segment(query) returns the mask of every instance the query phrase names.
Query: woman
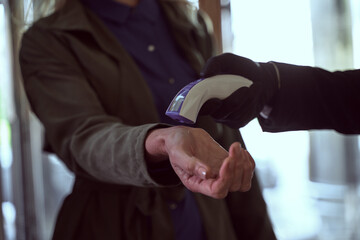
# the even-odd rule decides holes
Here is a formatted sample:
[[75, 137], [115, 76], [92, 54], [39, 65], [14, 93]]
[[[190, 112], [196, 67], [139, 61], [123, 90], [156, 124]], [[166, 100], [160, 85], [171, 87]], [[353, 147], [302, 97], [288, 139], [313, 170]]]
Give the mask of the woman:
[[[36, 22], [25, 34], [23, 38], [20, 59], [26, 93], [33, 109], [45, 127], [46, 149], [55, 152], [75, 174], [76, 180], [72, 193], [66, 198], [59, 213], [53, 238], [60, 239], [275, 239], [256, 178], [250, 183], [254, 166], [251, 156], [240, 146], [241, 137], [239, 132], [218, 124], [208, 117], [200, 117], [195, 127], [178, 126], [163, 114], [171, 99], [182, 86], [196, 79], [203, 64], [213, 53], [211, 37], [208, 30], [207, 21], [203, 14], [195, 12], [186, 1], [157, 0], [127, 1], [73, 0], [67, 2], [53, 14]], [[238, 191], [247, 191], [252, 183], [252, 189], [244, 194]], [[229, 149], [229, 154], [222, 148]]]

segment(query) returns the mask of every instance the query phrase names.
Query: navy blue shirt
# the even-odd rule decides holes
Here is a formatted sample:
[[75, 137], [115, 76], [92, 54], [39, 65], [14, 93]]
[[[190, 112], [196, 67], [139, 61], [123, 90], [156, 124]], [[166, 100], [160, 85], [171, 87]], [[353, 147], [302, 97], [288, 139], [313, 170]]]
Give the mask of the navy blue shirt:
[[152, 92], [161, 122], [166, 123], [174, 124], [179, 124], [166, 116], [165, 112], [172, 99], [182, 87], [198, 78], [198, 75], [181, 54], [176, 46], [167, 26], [166, 20], [156, 0], [141, 0], [136, 7], [132, 7], [109, 0], [98, 1], [96, 0], [83, 0], [84, 3], [100, 17], [113, 34], [115, 35], [122, 45], [134, 59], [139, 67], [144, 78], [147, 82]]
[[[140, 0], [136, 7], [132, 7], [110, 0], [82, 0], [84, 4], [94, 12], [105, 24], [116, 37], [122, 45], [134, 59], [137, 64], [153, 95], [161, 122], [175, 125], [179, 124], [166, 116], [165, 112], [172, 99], [181, 88], [187, 84], [197, 79], [198, 75], [181, 54], [179, 50], [176, 46], [167, 26], [165, 18], [156, 0]], [[206, 239], [202, 224], [201, 218], [193, 195], [187, 189], [184, 200], [179, 203], [168, 202], [173, 222], [177, 240], [185, 240], [192, 239], [201, 240]]]

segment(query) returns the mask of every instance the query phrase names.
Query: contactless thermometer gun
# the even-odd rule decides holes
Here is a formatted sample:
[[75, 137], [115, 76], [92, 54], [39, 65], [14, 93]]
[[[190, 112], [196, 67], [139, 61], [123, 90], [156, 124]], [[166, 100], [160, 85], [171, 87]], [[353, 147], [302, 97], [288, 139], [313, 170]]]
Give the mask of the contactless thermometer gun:
[[224, 74], [226, 75], [218, 75], [204, 79], [200, 79], [196, 81], [190, 83], [181, 89], [173, 99], [168, 108], [165, 114], [171, 118], [177, 121], [188, 124], [194, 124], [196, 121], [199, 112], [202, 106], [207, 100], [215, 98], [222, 100], [230, 96], [234, 92], [240, 88], [245, 87], [249, 87], [253, 84], [249, 79], [236, 75]]

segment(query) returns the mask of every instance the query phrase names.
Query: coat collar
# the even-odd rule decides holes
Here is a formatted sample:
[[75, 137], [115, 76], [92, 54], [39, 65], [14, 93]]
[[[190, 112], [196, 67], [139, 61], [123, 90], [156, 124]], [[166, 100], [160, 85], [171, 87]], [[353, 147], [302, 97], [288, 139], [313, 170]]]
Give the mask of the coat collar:
[[80, 0], [71, 0], [66, 2], [66, 4], [59, 10], [49, 16], [38, 21], [37, 25], [43, 28], [58, 30], [78, 30], [91, 31], [91, 26], [87, 18], [88, 12], [82, 4]]
[[[131, 58], [115, 37], [99, 18], [90, 10], [83, 5], [80, 0], [68, 0], [62, 9], [47, 17], [40, 20], [35, 24], [39, 27], [45, 28], [51, 31], [80, 31], [89, 33], [105, 52], [119, 61], [132, 61]], [[184, 52], [194, 69], [199, 72], [204, 64], [204, 60], [212, 55], [212, 44], [203, 28], [204, 24], [197, 22], [199, 16], [194, 12], [188, 14], [187, 11], [180, 9], [179, 5], [176, 5], [176, 1], [158, 0], [160, 5], [166, 16], [171, 27], [171, 31], [179, 46]], [[129, 57], [124, 59], [124, 55]]]
[[[94, 30], [92, 25], [95, 18], [99, 22], [98, 18], [93, 12], [83, 5], [81, 0], [68, 0], [62, 8], [56, 12], [49, 16], [39, 21], [38, 24], [43, 27], [46, 28], [62, 30], [73, 30], [90, 31], [90, 32]], [[152, 5], [145, 0], [142, 4], [144, 9]], [[154, 21], [154, 17], [149, 14], [145, 14], [149, 20]], [[158, 0], [162, 6], [166, 1]]]
[[68, 0], [64, 6], [59, 10], [51, 15], [38, 21], [37, 26], [52, 31], [79, 32], [85, 32], [89, 33], [89, 37], [92, 37], [105, 52], [119, 61], [127, 55], [125, 49], [121, 46], [116, 38], [107, 28], [103, 23], [92, 11], [88, 9], [82, 4], [80, 0]]
[[136, 6], [132, 7], [126, 5], [112, 0], [80, 0], [84, 5], [98, 15], [101, 19], [105, 19], [119, 25], [126, 23], [129, 19], [134, 20], [145, 20], [150, 22], [155, 23], [160, 20], [160, 11], [159, 6], [157, 0], [141, 0]]

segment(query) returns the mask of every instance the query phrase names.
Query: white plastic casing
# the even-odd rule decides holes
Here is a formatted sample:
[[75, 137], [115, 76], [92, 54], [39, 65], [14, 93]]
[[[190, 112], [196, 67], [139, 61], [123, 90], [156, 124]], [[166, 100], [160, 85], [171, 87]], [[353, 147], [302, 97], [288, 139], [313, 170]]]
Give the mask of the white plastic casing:
[[[228, 97], [234, 92], [240, 88], [245, 87], [250, 87], [254, 83], [250, 80], [242, 76], [225, 74], [226, 75], [218, 75], [204, 79], [200, 81], [190, 88], [190, 90], [185, 92], [181, 91], [176, 95], [170, 105], [166, 114], [171, 117], [179, 121], [183, 118], [186, 118], [181, 122], [195, 123], [199, 112], [202, 106], [206, 101], [210, 99], [215, 98], [222, 100]], [[179, 110], [170, 112], [171, 106], [176, 105], [176, 101], [181, 98], [182, 104]], [[180, 115], [175, 117], [170, 115]]]

